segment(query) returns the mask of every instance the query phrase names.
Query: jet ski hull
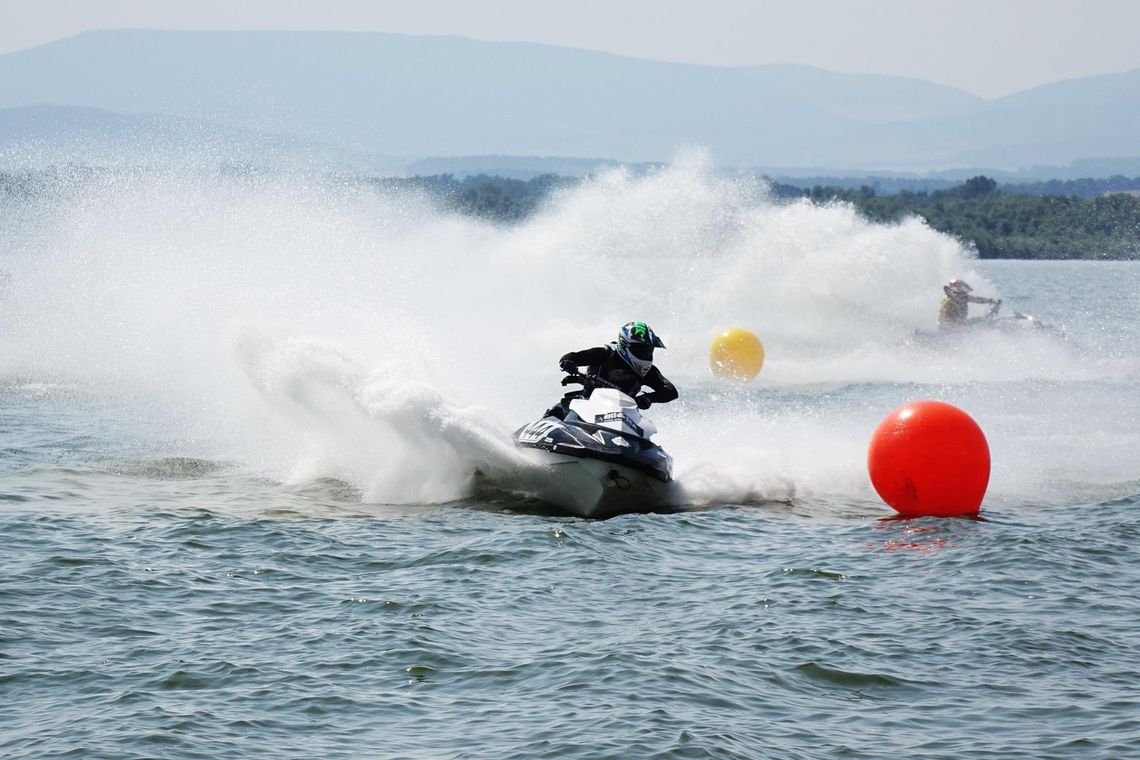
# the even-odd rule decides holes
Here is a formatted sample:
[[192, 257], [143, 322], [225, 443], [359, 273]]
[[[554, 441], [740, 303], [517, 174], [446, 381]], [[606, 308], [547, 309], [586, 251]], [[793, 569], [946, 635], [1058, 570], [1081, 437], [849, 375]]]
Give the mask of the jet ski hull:
[[[553, 417], [545, 417], [516, 431], [513, 437], [516, 447], [534, 450], [540, 473], [535, 475], [528, 490], [539, 499], [580, 517], [602, 517], [624, 512], [650, 511], [678, 501], [679, 490], [672, 481], [672, 458], [657, 445], [633, 432], [642, 430], [634, 420], [622, 420], [619, 430], [579, 420], [566, 421]], [[613, 419], [600, 422], [615, 424]]]
[[568, 513], [585, 518], [600, 518], [626, 513], [651, 511], [677, 505], [679, 490], [674, 482], [661, 480], [642, 471], [605, 461], [544, 451], [539, 454], [540, 467], [528, 477], [531, 495]]

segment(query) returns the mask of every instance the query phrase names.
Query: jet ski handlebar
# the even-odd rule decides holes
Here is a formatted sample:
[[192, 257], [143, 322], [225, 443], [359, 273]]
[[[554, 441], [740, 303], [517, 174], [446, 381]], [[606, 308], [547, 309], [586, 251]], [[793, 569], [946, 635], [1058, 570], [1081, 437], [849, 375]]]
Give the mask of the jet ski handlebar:
[[562, 379], [561, 384], [564, 386], [572, 384], [579, 384], [583, 386], [583, 392], [591, 391], [596, 387], [605, 387], [620, 390], [617, 386], [597, 376], [578, 373], [570, 373]]

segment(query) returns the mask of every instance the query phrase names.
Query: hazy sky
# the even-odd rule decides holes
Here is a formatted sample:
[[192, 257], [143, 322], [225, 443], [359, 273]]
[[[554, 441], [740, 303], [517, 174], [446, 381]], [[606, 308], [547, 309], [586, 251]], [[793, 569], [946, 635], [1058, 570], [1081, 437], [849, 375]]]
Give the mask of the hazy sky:
[[769, 63], [804, 63], [835, 71], [913, 76], [993, 97], [1061, 79], [1140, 68], [1140, 0], [0, 0], [0, 53], [30, 47], [94, 28], [341, 30], [455, 35], [487, 40], [533, 41], [659, 60], [732, 66]]

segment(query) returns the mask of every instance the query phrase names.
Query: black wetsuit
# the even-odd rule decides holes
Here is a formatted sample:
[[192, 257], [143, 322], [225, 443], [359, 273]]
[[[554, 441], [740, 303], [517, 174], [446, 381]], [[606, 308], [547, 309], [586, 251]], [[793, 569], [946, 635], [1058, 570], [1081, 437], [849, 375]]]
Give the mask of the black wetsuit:
[[[650, 403], [664, 403], [674, 400], [679, 396], [676, 387], [663, 376], [655, 365], [643, 376], [637, 373], [617, 352], [612, 346], [602, 346], [565, 354], [559, 361], [560, 367], [572, 364], [578, 367], [587, 367], [586, 376], [601, 380], [600, 386], [615, 388], [638, 401], [641, 408], [648, 408]], [[582, 397], [578, 390], [565, 395], [560, 403], [547, 412], [548, 415], [564, 418], [570, 399]], [[651, 388], [651, 392], [638, 395], [643, 386]]]

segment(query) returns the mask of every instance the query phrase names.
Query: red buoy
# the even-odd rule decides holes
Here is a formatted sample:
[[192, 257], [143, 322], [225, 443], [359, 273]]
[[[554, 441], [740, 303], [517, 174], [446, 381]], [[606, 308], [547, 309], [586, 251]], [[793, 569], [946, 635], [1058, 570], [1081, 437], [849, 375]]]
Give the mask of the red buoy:
[[977, 423], [964, 411], [944, 402], [925, 400], [908, 403], [892, 411], [878, 426], [872, 436], [867, 457], [868, 472], [874, 489], [888, 505], [904, 516], [955, 516], [976, 514], [979, 510], [987, 487], [990, 473], [990, 455], [986, 438]]

